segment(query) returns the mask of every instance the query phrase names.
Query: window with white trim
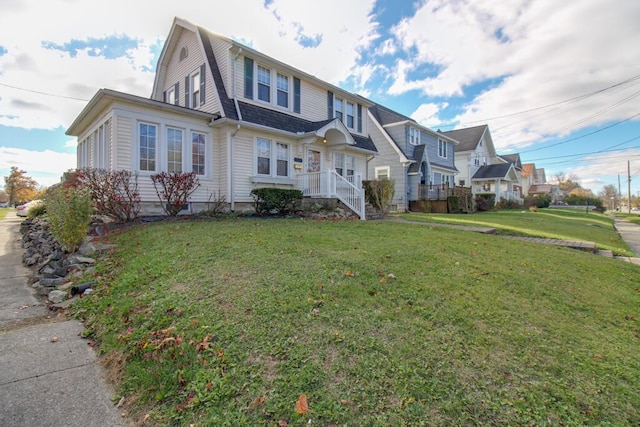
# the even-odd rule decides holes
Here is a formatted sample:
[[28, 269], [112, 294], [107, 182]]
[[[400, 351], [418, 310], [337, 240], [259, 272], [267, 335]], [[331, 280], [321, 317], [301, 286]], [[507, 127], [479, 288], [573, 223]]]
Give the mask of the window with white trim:
[[439, 139], [438, 140], [438, 151], [439, 157], [446, 158], [448, 157], [448, 145], [446, 141]]
[[334, 168], [339, 175], [347, 177], [355, 174], [356, 165], [356, 161], [355, 156], [347, 154], [335, 152], [334, 155]]
[[354, 129], [355, 117], [355, 108], [353, 103], [347, 102], [346, 117], [346, 126], [351, 129]]
[[375, 167], [374, 173], [375, 175], [375, 179], [389, 179], [390, 177], [390, 167], [388, 166], [383, 166], [381, 167]]
[[277, 73], [277, 94], [276, 98], [277, 102], [277, 105], [285, 108], [289, 108], [289, 80], [288, 76], [282, 75], [284, 74]]
[[169, 127], [167, 129], [167, 172], [172, 173], [182, 173], [183, 169], [183, 130]]
[[166, 95], [166, 102], [170, 104], [175, 104], [176, 102], [176, 95], [175, 86], [167, 90]]
[[343, 120], [343, 99], [339, 98], [336, 97], [334, 103], [334, 117]]
[[289, 177], [290, 153], [290, 148], [288, 144], [277, 142], [274, 144], [271, 140], [263, 138], [256, 138], [256, 171], [258, 175], [277, 177]]
[[200, 107], [200, 91], [201, 83], [200, 68], [198, 70], [191, 74], [190, 78], [191, 100], [190, 104], [191, 108], [196, 108]]
[[157, 125], [146, 123], [139, 123], [138, 147], [139, 149], [139, 171], [145, 171], [156, 172], [156, 163], [157, 135]]
[[206, 134], [199, 132], [192, 132], [192, 171], [198, 175], [206, 175]]
[[[110, 120], [107, 120], [102, 124], [93, 132], [92, 141], [92, 162], [87, 161], [87, 165], [91, 164], [94, 168], [105, 169], [110, 169], [110, 159], [111, 145], [109, 128]], [[89, 145], [86, 149], [90, 150]]]
[[420, 130], [416, 128], [412, 127], [409, 127], [409, 142], [410, 144], [415, 146], [420, 144]]
[[267, 102], [271, 102], [271, 70], [265, 67], [258, 65], [257, 68], [257, 82], [258, 90], [257, 92], [259, 100]]

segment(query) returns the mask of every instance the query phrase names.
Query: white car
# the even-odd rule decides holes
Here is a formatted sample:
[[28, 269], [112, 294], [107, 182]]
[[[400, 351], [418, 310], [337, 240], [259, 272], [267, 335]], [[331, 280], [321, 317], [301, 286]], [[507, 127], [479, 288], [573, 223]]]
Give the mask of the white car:
[[30, 208], [30, 207], [34, 207], [38, 205], [43, 201], [40, 200], [34, 200], [17, 206], [17, 216], [26, 217]]

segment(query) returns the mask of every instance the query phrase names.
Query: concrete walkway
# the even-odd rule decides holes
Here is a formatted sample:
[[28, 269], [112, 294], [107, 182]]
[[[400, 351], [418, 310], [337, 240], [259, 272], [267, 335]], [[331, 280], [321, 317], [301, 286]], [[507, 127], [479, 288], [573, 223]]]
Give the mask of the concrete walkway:
[[[622, 217], [612, 216], [614, 220], [614, 227], [621, 237], [638, 257], [628, 257], [616, 256], [615, 258], [624, 261], [640, 265], [640, 225], [635, 224]], [[546, 244], [571, 248], [585, 251], [614, 258], [611, 251], [605, 251], [597, 250], [595, 242], [569, 241], [521, 236], [501, 236], [503, 237], [541, 244]], [[415, 224], [433, 227], [438, 227], [470, 231], [485, 234], [496, 234], [496, 228], [470, 226], [441, 223], [432, 223], [408, 220], [397, 217], [392, 217], [385, 220], [394, 222]]]
[[13, 210], [0, 223], [0, 426], [24, 427], [39, 426], [124, 426], [121, 416], [111, 401], [112, 394], [106, 386], [96, 359], [95, 353], [80, 336], [83, 328], [79, 322], [54, 316], [36, 297], [27, 282], [31, 272], [22, 265], [21, 237], [19, 230], [21, 219], [16, 216]]

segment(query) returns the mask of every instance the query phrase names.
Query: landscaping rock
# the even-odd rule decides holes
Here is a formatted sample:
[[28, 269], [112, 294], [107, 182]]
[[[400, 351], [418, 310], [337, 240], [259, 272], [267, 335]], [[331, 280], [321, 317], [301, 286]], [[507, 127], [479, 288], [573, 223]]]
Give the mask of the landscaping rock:
[[49, 301], [50, 301], [55, 304], [60, 303], [66, 298], [67, 294], [67, 292], [59, 290], [54, 290], [49, 293], [48, 296]]

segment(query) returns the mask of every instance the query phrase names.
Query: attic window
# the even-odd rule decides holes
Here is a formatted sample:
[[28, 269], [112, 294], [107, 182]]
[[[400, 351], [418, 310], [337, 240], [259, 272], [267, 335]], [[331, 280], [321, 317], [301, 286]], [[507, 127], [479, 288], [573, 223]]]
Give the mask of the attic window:
[[180, 53], [179, 60], [181, 61], [186, 58], [187, 58], [188, 54], [188, 50], [186, 46], [184, 47], [182, 47], [181, 51], [180, 49]]

